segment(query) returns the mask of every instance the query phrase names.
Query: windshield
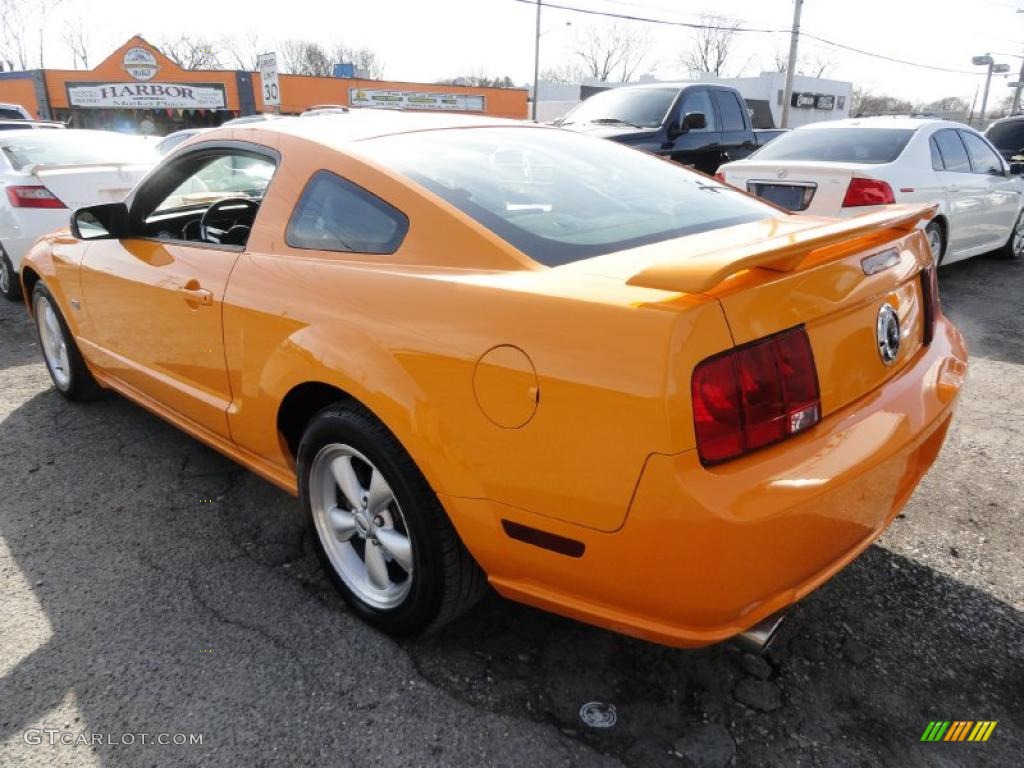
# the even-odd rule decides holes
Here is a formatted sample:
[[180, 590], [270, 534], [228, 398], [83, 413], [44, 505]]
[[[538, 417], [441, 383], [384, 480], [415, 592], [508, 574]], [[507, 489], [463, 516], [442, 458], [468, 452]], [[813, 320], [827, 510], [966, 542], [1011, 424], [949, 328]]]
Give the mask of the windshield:
[[594, 95], [583, 102], [559, 124], [563, 125], [593, 123], [624, 124], [638, 127], [657, 128], [662, 124], [678, 92], [676, 88], [645, 88], [611, 89]]
[[31, 130], [11, 132], [0, 140], [0, 148], [17, 171], [33, 166], [63, 166], [109, 164], [153, 164], [159, 158], [152, 143], [141, 137], [111, 132], [80, 130], [52, 131]]
[[552, 266], [687, 235], [781, 215], [774, 209], [714, 180], [657, 157], [612, 142], [554, 129], [532, 128], [471, 128], [401, 134], [360, 142], [353, 147], [381, 165], [389, 167], [430, 190], [539, 263]]
[[779, 136], [753, 155], [759, 160], [816, 161], [879, 164], [892, 162], [900, 155], [915, 131], [914, 129], [884, 129], [851, 127], [847, 128], [817, 128], [790, 131]]
[[997, 149], [1010, 152], [1018, 152], [1024, 148], [1024, 120], [1011, 120], [1006, 122], [993, 124], [986, 132], [986, 136]]

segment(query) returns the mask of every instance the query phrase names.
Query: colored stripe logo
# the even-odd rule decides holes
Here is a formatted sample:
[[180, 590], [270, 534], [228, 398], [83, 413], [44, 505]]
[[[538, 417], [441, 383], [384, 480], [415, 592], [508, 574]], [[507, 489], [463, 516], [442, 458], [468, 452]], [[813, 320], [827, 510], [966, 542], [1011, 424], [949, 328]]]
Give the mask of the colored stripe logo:
[[979, 742], [988, 741], [998, 721], [930, 721], [920, 739], [923, 742], [954, 741], [959, 742], [966, 741]]

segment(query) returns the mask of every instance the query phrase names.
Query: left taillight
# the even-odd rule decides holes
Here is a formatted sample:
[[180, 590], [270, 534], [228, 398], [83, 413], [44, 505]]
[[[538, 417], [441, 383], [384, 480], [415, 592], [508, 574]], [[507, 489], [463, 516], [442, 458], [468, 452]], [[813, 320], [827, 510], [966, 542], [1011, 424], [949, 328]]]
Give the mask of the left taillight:
[[851, 207], [890, 204], [895, 203], [894, 193], [890, 185], [886, 182], [878, 179], [860, 178], [854, 177], [850, 181], [841, 207]]
[[61, 209], [66, 207], [63, 202], [44, 186], [38, 185], [14, 185], [6, 187], [6, 194], [12, 207], [19, 208]]
[[820, 394], [813, 352], [805, 329], [801, 326], [765, 339], [738, 347], [704, 361], [695, 368], [691, 384], [696, 440], [699, 455], [703, 465], [712, 465], [736, 458], [804, 431], [821, 419]]

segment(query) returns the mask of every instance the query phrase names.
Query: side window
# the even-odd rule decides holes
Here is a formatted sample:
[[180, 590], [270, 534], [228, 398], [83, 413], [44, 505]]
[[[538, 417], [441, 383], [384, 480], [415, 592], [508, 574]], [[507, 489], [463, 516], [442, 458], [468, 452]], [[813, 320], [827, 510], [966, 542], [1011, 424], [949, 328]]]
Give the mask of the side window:
[[968, 131], [958, 131], [965, 145], [970, 159], [970, 163], [974, 173], [993, 175], [1002, 175], [1003, 169], [1001, 160], [995, 152], [990, 148], [986, 142], [977, 135]]
[[194, 205], [208, 205], [221, 199], [232, 198], [247, 198], [256, 201], [261, 200], [275, 170], [274, 162], [264, 157], [242, 154], [224, 154], [205, 158], [190, 174], [157, 205], [153, 212], [158, 213]]
[[938, 171], [944, 170], [942, 156], [938, 148], [935, 137], [934, 136], [929, 139], [929, 147], [930, 151], [932, 168]]
[[285, 237], [286, 243], [293, 248], [376, 254], [389, 254], [398, 249], [408, 229], [408, 218], [392, 206], [360, 187], [332, 173], [322, 170], [314, 174], [303, 192], [289, 221]]
[[705, 114], [706, 124], [705, 129], [694, 129], [690, 132], [711, 131], [716, 130], [715, 119], [715, 114], [708, 91], [704, 88], [690, 91], [684, 95], [679, 112], [680, 121], [687, 113], [697, 112]]
[[947, 129], [936, 132], [933, 138], [942, 156], [943, 166], [946, 171], [963, 172], [971, 173], [971, 168], [967, 153], [956, 131], [952, 129]]
[[742, 131], [746, 129], [746, 123], [743, 117], [743, 108], [738, 102], [735, 94], [725, 91], [721, 91], [715, 90], [715, 98], [721, 115], [723, 131]]

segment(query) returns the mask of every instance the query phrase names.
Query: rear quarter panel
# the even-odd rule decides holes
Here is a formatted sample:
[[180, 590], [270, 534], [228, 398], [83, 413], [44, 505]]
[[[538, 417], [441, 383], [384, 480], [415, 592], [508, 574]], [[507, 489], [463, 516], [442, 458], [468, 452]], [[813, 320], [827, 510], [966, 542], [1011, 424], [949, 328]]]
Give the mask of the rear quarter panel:
[[[652, 452], [674, 452], [692, 446], [692, 416], [668, 416], [666, 392], [687, 389], [690, 383], [673, 380], [669, 357], [685, 355], [696, 361], [729, 345], [728, 329], [717, 303], [704, 299], [665, 305], [663, 292], [627, 287], [616, 281], [530, 266], [449, 210], [372, 167], [340, 155], [328, 160], [299, 150], [285, 156], [254, 229], [250, 250], [239, 259], [226, 292], [224, 310], [225, 345], [233, 398], [229, 419], [232, 436], [242, 447], [291, 472], [293, 463], [276, 430], [279, 402], [296, 385], [307, 382], [330, 383], [361, 401], [396, 434], [436, 491], [455, 497], [488, 498], [543, 515], [604, 531], [620, 527], [646, 457]], [[310, 175], [323, 166], [369, 189], [410, 216], [407, 240], [393, 256], [372, 256], [292, 249], [281, 238], [293, 205]], [[500, 344], [525, 351], [535, 371], [539, 393], [534, 416], [520, 428], [499, 428], [479, 408], [473, 374], [482, 355]]]

